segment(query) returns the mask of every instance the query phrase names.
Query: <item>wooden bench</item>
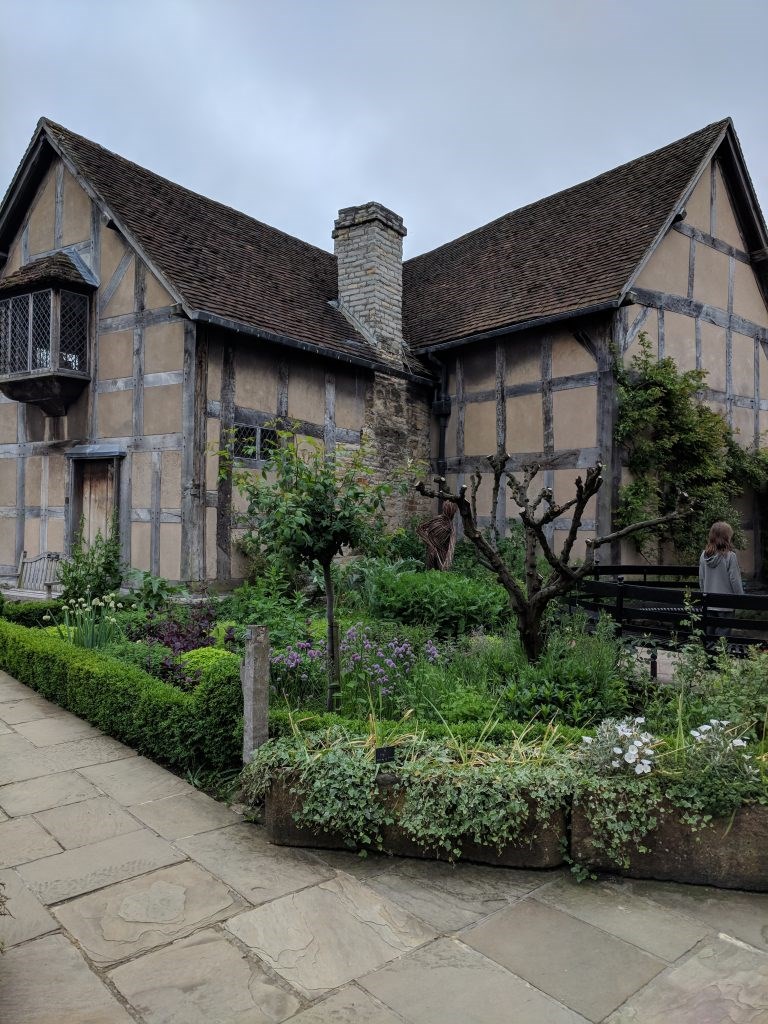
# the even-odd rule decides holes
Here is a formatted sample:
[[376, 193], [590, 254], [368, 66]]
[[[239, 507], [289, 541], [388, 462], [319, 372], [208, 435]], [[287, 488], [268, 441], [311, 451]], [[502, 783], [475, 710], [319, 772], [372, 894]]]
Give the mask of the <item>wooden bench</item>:
[[36, 595], [44, 592], [47, 598], [51, 599], [54, 587], [58, 587], [60, 566], [64, 556], [59, 552], [47, 552], [31, 558], [27, 558], [27, 552], [23, 551], [19, 562], [17, 584], [17, 591], [19, 595], [30, 593]]

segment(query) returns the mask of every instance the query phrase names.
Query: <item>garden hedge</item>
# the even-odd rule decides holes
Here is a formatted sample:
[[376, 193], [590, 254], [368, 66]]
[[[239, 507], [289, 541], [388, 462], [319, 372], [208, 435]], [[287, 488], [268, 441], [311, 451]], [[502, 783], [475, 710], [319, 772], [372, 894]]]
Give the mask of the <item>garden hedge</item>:
[[239, 679], [232, 672], [204, 674], [199, 685], [189, 693], [156, 679], [140, 669], [106, 656], [103, 652], [75, 647], [55, 636], [0, 619], [0, 667], [41, 694], [151, 758], [182, 771], [199, 764], [216, 771], [236, 767], [241, 763], [242, 735], [242, 703]]
[[63, 604], [61, 600], [8, 601], [3, 599], [0, 603], [0, 615], [6, 620], [23, 626], [32, 627], [45, 625], [43, 617], [60, 613]]

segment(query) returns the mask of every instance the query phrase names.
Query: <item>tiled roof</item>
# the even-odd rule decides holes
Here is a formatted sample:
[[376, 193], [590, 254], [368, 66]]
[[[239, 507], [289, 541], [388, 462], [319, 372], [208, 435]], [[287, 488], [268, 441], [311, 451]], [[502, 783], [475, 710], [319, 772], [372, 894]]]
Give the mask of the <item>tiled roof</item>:
[[0, 294], [19, 293], [32, 288], [39, 288], [48, 285], [68, 285], [80, 288], [93, 288], [94, 284], [86, 279], [66, 252], [58, 252], [31, 262], [4, 278], [0, 279]]
[[338, 296], [335, 256], [157, 175], [46, 119], [43, 123], [53, 139], [100, 196], [190, 310], [198, 310], [300, 343], [308, 343], [341, 358], [350, 356], [379, 362], [376, 352], [328, 302]]
[[592, 179], [506, 215], [439, 248], [409, 260], [404, 264], [404, 334], [416, 349], [582, 309], [618, 297], [709, 152], [731, 122], [724, 120]]

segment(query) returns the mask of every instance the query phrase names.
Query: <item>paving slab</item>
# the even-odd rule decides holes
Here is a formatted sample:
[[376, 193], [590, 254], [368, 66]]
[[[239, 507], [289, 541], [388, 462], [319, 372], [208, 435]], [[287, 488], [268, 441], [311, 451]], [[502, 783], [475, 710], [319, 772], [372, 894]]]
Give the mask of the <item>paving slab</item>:
[[[0, 945], [4, 944], [6, 948], [58, 929], [59, 924], [23, 883], [18, 874], [11, 870], [0, 871], [0, 882], [5, 886], [5, 894], [8, 901], [6, 908], [7, 913], [0, 916]], [[2, 965], [0, 965], [0, 977], [2, 974]]]
[[11, 816], [25, 815], [67, 804], [75, 803], [98, 795], [98, 790], [76, 771], [68, 771], [53, 775], [10, 784], [0, 787], [0, 806]]
[[535, 898], [669, 961], [676, 960], [712, 931], [705, 925], [667, 909], [637, 891], [632, 881], [619, 879], [579, 883], [569, 876], [564, 877], [536, 891]]
[[234, 824], [242, 821], [242, 816], [198, 790], [192, 790], [144, 803], [131, 806], [129, 811], [164, 838], [171, 839], [182, 838]]
[[584, 1024], [583, 1017], [540, 992], [476, 951], [455, 940], [441, 939], [398, 960], [358, 981], [362, 986], [400, 1014], [411, 1024], [540, 1024]]
[[147, 1024], [260, 1024], [275, 1024], [292, 1016], [302, 1006], [297, 997], [272, 980], [255, 960], [247, 958], [219, 932], [207, 930], [180, 940], [165, 948], [143, 956], [110, 972], [110, 978]]
[[709, 1024], [763, 1024], [768, 1020], [768, 955], [732, 941], [713, 940], [683, 962], [661, 975], [608, 1018], [609, 1024]]
[[6, 673], [0, 671], [0, 703], [4, 703], [21, 699], [31, 696], [35, 692]]
[[58, 854], [23, 866], [18, 869], [24, 881], [43, 903], [52, 904], [185, 859], [167, 843], [148, 830], [138, 831]]
[[4, 722], [0, 721], [0, 735], [8, 734], [12, 732], [11, 728], [7, 725]]
[[543, 881], [542, 875], [532, 878], [533, 873], [465, 864], [452, 865], [439, 862], [403, 860], [395, 863], [387, 870], [366, 880], [366, 884], [376, 891], [407, 909], [441, 933], [453, 933], [507, 906], [510, 902], [523, 896]]
[[74, 716], [66, 717], [47, 717], [36, 720], [24, 722], [16, 725], [15, 731], [29, 740], [37, 746], [44, 747], [87, 737], [94, 738], [101, 735], [100, 731], [88, 723]]
[[660, 882], [643, 882], [635, 881], [636, 890], [661, 905], [716, 930], [730, 935], [762, 950], [768, 951], [768, 895], [707, 887]]
[[420, 921], [349, 876], [340, 874], [334, 879], [274, 901], [229, 920], [225, 926], [295, 988], [310, 998], [315, 998], [374, 969], [433, 938], [435, 934]]
[[88, 957], [97, 965], [112, 964], [180, 938], [199, 928], [210, 925], [242, 911], [246, 904], [231, 894], [228, 889], [197, 865], [186, 862], [125, 881], [60, 905], [54, 912], [58, 920], [77, 940]]
[[242, 822], [225, 828], [174, 841], [174, 846], [188, 855], [242, 895], [252, 904], [257, 905], [328, 879], [335, 874], [333, 870], [310, 855], [298, 850], [277, 847], [266, 842], [262, 828]]
[[31, 691], [26, 690], [26, 696], [9, 701], [0, 704], [0, 719], [8, 725], [13, 725], [35, 721], [57, 716], [63, 712], [58, 706], [47, 701], [43, 698], [29, 695]]
[[136, 1024], [132, 1018], [103, 983], [88, 967], [82, 957], [64, 935], [50, 935], [8, 950], [2, 961], [3, 984], [1, 1002], [3, 1024]]
[[135, 757], [130, 764], [107, 764], [84, 768], [82, 774], [97, 787], [125, 807], [162, 798], [181, 792], [186, 792], [193, 789], [188, 783], [144, 757]]
[[16, 818], [0, 823], [0, 868], [6, 868], [60, 853], [62, 848], [33, 818]]
[[139, 830], [143, 824], [124, 810], [117, 802], [106, 796], [98, 796], [91, 799], [39, 812], [34, 816], [64, 849], [72, 849]]
[[390, 869], [397, 859], [385, 854], [372, 853], [362, 856], [352, 851], [312, 849], [310, 852], [326, 864], [337, 870], [346, 872], [360, 879], [368, 878], [381, 873]]
[[[129, 748], [107, 736], [72, 741], [44, 748], [37, 747], [22, 737], [15, 734], [11, 736], [0, 736], [0, 785], [37, 778], [91, 765], [135, 758], [135, 753]], [[14, 753], [8, 755], [2, 747], [3, 741], [18, 740]], [[28, 746], [21, 747], [22, 742]]]
[[403, 1024], [403, 1018], [366, 992], [353, 985], [341, 989], [309, 1008], [291, 1018], [291, 1024]]
[[462, 934], [463, 941], [593, 1022], [600, 1021], [664, 968], [665, 962], [591, 925], [543, 904], [532, 898], [527, 898]]

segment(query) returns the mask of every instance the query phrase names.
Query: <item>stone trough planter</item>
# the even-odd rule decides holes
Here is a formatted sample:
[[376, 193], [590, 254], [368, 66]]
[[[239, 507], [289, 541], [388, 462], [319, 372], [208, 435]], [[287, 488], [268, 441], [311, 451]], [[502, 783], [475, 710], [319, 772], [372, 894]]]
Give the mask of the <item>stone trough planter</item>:
[[572, 810], [570, 848], [573, 859], [594, 869], [637, 878], [647, 878], [754, 891], [768, 891], [768, 807], [752, 806], [741, 808], [732, 819], [716, 820], [703, 829], [695, 831], [672, 815], [665, 815], [656, 830], [645, 839], [644, 843], [649, 849], [648, 853], [631, 852], [629, 867], [623, 868], [611, 860], [605, 852], [594, 845], [591, 824], [583, 806], [577, 805]]
[[[508, 844], [499, 851], [494, 847], [483, 846], [468, 840], [462, 840], [457, 843], [461, 850], [461, 860], [497, 866], [520, 868], [552, 868], [562, 865], [566, 834], [566, 814], [564, 809], [558, 810], [545, 821], [537, 817], [533, 804], [526, 833], [518, 842]], [[269, 840], [277, 845], [337, 849], [350, 849], [349, 845], [340, 834], [318, 831], [294, 821], [294, 816], [300, 808], [299, 798], [290, 791], [290, 780], [274, 780], [265, 801], [265, 824]], [[424, 848], [409, 838], [397, 824], [397, 807], [391, 788], [386, 782], [381, 782], [382, 799], [391, 801], [396, 823], [383, 829], [383, 852], [397, 856], [447, 860], [447, 856]]]

